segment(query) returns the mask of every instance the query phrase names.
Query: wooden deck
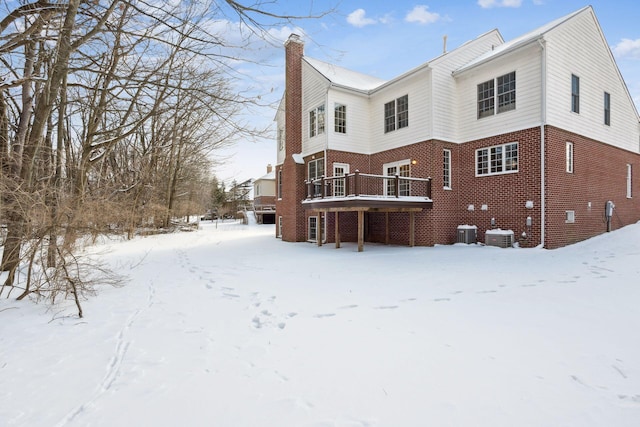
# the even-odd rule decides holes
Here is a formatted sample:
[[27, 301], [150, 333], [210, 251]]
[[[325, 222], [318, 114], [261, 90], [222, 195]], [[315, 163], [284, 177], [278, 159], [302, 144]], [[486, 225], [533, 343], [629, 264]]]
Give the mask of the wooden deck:
[[[324, 177], [314, 180], [305, 182], [307, 189], [307, 198], [303, 202], [304, 208], [318, 214], [318, 226], [322, 226], [321, 213], [335, 213], [335, 240], [336, 248], [340, 248], [339, 216], [340, 212], [358, 212], [358, 252], [363, 251], [364, 243], [364, 212], [379, 212], [386, 213], [386, 241], [389, 242], [389, 212], [409, 213], [409, 246], [415, 246], [415, 213], [427, 209], [431, 209], [433, 205], [431, 197], [431, 178], [420, 178], [364, 174], [357, 172], [343, 176]], [[318, 246], [322, 245], [322, 239], [318, 238]], [[319, 229], [318, 236], [323, 235]]]

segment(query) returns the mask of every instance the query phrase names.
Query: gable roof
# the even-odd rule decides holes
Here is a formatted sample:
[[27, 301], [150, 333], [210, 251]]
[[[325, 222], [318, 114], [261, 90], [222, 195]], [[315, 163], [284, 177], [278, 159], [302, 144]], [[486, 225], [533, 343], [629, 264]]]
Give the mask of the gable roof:
[[268, 180], [274, 180], [276, 179], [275, 174], [275, 170], [272, 170], [272, 171], [254, 180], [254, 184], [259, 181]]
[[366, 92], [374, 89], [385, 83], [386, 81], [378, 78], [344, 68], [342, 67], [305, 56], [303, 59], [305, 61], [328, 80], [335, 85]]
[[591, 6], [587, 6], [572, 13], [550, 22], [536, 29], [496, 47], [490, 51], [476, 58], [453, 72], [454, 76], [464, 72], [488, 61], [536, 41], [543, 37], [546, 33], [587, 10], [591, 10]]

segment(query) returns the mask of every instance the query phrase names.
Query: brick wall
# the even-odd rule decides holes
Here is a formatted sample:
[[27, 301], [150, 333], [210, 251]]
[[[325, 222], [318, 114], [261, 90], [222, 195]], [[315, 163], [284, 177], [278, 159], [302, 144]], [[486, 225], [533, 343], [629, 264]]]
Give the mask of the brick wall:
[[[606, 232], [607, 226], [604, 215], [604, 207], [607, 200], [613, 201], [616, 207], [611, 222], [611, 229], [615, 229], [640, 221], [640, 199], [639, 182], [640, 155], [633, 153], [575, 134], [552, 127], [547, 127], [546, 134], [546, 194], [547, 198], [546, 211], [547, 222], [545, 248], [556, 248], [577, 242]], [[565, 149], [567, 140], [574, 144], [574, 173], [566, 173], [566, 153]], [[627, 164], [632, 164], [632, 198], [627, 198]], [[568, 209], [575, 212], [575, 223], [565, 223], [565, 213]]]
[[[478, 240], [484, 241], [485, 231], [492, 228], [491, 219], [495, 217], [495, 227], [505, 230], [510, 229], [522, 247], [539, 246], [541, 237], [540, 140], [540, 128], [532, 128], [527, 130], [514, 132], [470, 142], [460, 145], [457, 155], [457, 173], [454, 168], [454, 190], [458, 197], [458, 221], [462, 224], [476, 225], [478, 229]], [[518, 172], [486, 176], [475, 177], [476, 149], [518, 141]], [[532, 217], [532, 225], [530, 229], [526, 227], [526, 217]], [[526, 201], [533, 201], [533, 209], [526, 208]], [[474, 210], [469, 210], [469, 205], [473, 205]], [[521, 237], [524, 231], [527, 238]], [[482, 210], [484, 204], [487, 210]]]

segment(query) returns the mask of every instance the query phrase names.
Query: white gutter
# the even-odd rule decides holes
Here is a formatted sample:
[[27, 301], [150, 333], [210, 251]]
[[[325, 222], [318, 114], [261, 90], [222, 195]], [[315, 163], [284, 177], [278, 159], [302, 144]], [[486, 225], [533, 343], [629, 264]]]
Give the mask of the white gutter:
[[541, 231], [540, 246], [544, 248], [545, 238], [546, 217], [545, 212], [545, 148], [545, 136], [546, 114], [546, 53], [545, 42], [542, 38], [538, 39], [541, 49], [541, 97], [540, 101], [541, 105], [541, 119], [540, 130], [541, 134], [540, 139], [540, 163], [541, 173], [540, 177], [541, 193], [540, 207], [541, 213]]

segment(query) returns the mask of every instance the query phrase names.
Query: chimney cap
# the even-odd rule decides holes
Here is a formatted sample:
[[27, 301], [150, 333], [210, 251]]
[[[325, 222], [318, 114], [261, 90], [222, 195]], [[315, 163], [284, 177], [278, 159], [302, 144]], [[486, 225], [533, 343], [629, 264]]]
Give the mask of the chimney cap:
[[292, 33], [289, 37], [285, 43], [285, 45], [290, 44], [288, 43], [293, 42], [303, 44], [303, 42], [301, 38], [298, 34]]

